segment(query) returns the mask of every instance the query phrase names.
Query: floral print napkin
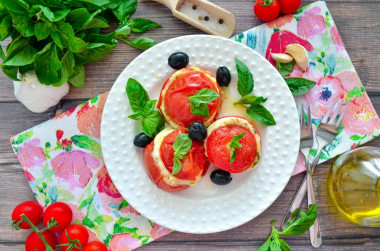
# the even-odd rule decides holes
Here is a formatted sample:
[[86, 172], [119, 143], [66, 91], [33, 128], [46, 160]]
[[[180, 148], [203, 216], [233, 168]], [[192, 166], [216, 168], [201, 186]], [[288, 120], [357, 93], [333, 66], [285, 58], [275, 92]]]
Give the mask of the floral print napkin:
[[[275, 66], [275, 62], [271, 57], [270, 53], [284, 53], [287, 44], [298, 43], [305, 47], [308, 52], [310, 65], [304, 73], [297, 65], [289, 77], [301, 77], [318, 82], [316, 86], [304, 96], [295, 98], [298, 104], [307, 103], [311, 105], [312, 120], [314, 127], [318, 125], [332, 102], [337, 98], [351, 101], [337, 136], [333, 142], [325, 148], [320, 157], [320, 164], [350, 149], [354, 148], [371, 140], [378, 136], [380, 131], [380, 120], [354, 68], [330, 13], [324, 1], [317, 1], [299, 10], [293, 15], [287, 15], [237, 35], [233, 39], [242, 43], [255, 50], [262, 55]], [[306, 170], [299, 155], [296, 167], [293, 174], [299, 173]], [[316, 150], [310, 153], [315, 156]]]
[[[129, 205], [118, 192], [111, 179], [104, 164], [100, 142], [100, 123], [105, 102], [108, 94], [104, 93], [44, 123], [11, 138], [11, 144], [25, 172], [26, 177], [39, 203], [44, 207], [56, 201], [66, 202], [73, 211], [73, 221], [77, 221], [88, 227], [90, 234], [90, 239], [103, 241], [111, 251], [132, 250], [171, 232], [167, 229], [152, 222], [141, 215]], [[313, 123], [317, 125], [334, 98], [355, 98], [351, 103], [338, 135], [334, 142], [322, 153], [322, 162], [372, 139], [379, 135], [380, 121], [354, 69], [330, 14], [324, 2], [316, 2], [298, 11], [295, 15], [283, 16], [273, 22], [267, 23], [236, 36], [234, 38], [262, 54], [273, 63], [269, 52], [283, 52], [288, 43], [301, 43], [308, 51], [310, 59], [310, 67], [303, 73], [297, 66], [291, 76], [304, 77], [316, 81], [317, 85], [307, 94], [297, 99], [297, 102], [312, 104]], [[304, 168], [299, 158], [295, 173], [301, 172]]]

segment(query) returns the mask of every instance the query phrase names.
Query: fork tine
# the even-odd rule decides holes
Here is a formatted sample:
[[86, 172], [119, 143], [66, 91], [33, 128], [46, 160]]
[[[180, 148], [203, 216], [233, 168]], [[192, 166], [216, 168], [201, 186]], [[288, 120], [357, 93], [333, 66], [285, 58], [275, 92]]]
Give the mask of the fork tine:
[[301, 104], [300, 115], [300, 121], [301, 119], [300, 124], [301, 129], [305, 128], [305, 124], [304, 113], [304, 106], [305, 105]]
[[312, 130], [311, 115], [310, 104], [307, 104], [307, 124], [309, 132], [311, 130]]
[[344, 100], [345, 99], [342, 99], [337, 106], [334, 111], [333, 115], [331, 116], [329, 121], [328, 124], [334, 124], [335, 122], [335, 120], [337, 116], [338, 115], [341, 108], [343, 104]]
[[342, 112], [339, 117], [339, 118], [336, 123], [335, 126], [338, 127], [339, 127], [343, 119], [348, 108], [350, 104], [350, 101], [349, 101], [344, 108]]
[[335, 106], [336, 102], [337, 102], [338, 98], [335, 98], [333, 102], [331, 104], [328, 110], [324, 116], [321, 122], [322, 123], [327, 123], [328, 119], [329, 116], [331, 112]]

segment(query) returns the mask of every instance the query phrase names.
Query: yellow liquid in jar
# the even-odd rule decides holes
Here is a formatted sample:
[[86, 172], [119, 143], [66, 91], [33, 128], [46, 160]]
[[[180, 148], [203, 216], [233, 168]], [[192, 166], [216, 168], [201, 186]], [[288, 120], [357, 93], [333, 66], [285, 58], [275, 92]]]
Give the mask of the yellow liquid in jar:
[[374, 227], [380, 227], [380, 149], [369, 147], [364, 147], [352, 151], [341, 156], [327, 174], [326, 185], [326, 190], [331, 201], [342, 215], [349, 220], [360, 225]]

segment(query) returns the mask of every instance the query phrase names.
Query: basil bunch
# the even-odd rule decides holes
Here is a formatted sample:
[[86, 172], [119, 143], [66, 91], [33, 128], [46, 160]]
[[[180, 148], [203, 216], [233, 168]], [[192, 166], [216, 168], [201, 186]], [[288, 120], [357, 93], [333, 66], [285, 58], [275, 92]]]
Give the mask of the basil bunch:
[[[135, 12], [137, 5], [137, 0], [0, 0], [0, 42], [11, 36], [12, 41], [7, 47], [5, 53], [0, 45], [0, 57], [3, 61], [1, 68], [8, 77], [14, 80], [18, 80], [17, 73], [23, 74], [34, 69], [40, 82], [47, 85], [59, 86], [67, 82], [77, 87], [83, 87], [85, 77], [84, 64], [100, 60], [107, 56], [117, 46], [117, 39], [125, 42], [137, 48], [145, 50], [156, 44], [153, 39], [140, 37], [132, 40], [126, 40], [131, 33], [142, 33], [149, 29], [161, 26], [151, 20], [138, 18], [130, 19], [130, 15]], [[115, 20], [119, 22], [119, 26], [114, 32], [103, 34], [102, 29], [109, 27], [109, 23]]]

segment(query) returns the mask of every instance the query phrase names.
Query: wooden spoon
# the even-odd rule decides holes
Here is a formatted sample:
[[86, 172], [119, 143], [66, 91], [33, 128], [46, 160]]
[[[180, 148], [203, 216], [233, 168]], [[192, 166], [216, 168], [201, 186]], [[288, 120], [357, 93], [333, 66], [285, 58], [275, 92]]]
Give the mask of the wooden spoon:
[[[174, 16], [200, 29], [205, 32], [210, 34], [215, 35], [226, 37], [230, 37], [233, 33], [235, 27], [236, 21], [234, 15], [230, 12], [212, 3], [205, 0], [153, 0], [167, 6], [172, 12]], [[191, 6], [191, 11], [194, 11], [193, 17], [188, 15], [183, 12], [185, 10], [184, 5], [187, 7]], [[208, 15], [207, 16], [197, 15], [197, 13], [206, 11]], [[186, 13], [189, 13], [189, 8], [186, 8]]]

